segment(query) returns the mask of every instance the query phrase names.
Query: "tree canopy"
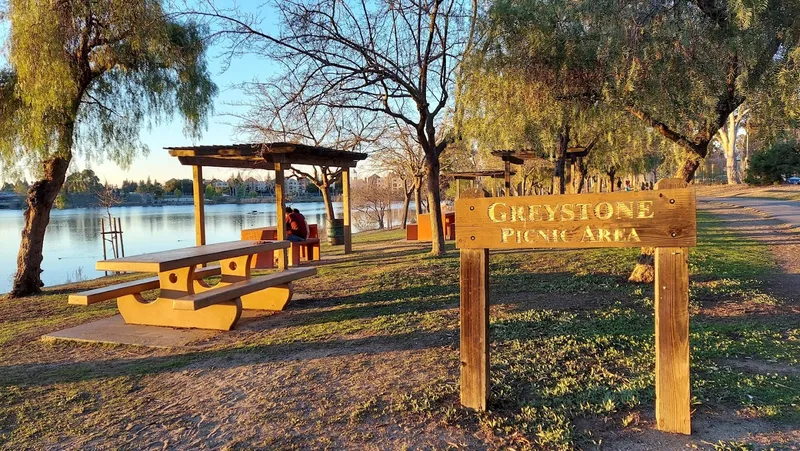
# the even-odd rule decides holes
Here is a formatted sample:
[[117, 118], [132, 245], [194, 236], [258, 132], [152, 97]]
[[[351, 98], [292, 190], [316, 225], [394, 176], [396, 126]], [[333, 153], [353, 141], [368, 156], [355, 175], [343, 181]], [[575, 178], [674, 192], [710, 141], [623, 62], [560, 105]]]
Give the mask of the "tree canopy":
[[75, 149], [91, 157], [103, 153], [119, 164], [127, 164], [136, 153], [147, 150], [138, 139], [141, 128], [177, 112], [185, 119], [185, 132], [196, 137], [204, 127], [216, 87], [210, 79], [205, 60], [202, 29], [191, 23], [179, 23], [163, 10], [160, 1], [119, 2], [114, 0], [54, 3], [47, 0], [10, 0], [9, 5], [10, 34], [9, 51], [10, 67], [3, 74], [2, 107], [13, 115], [3, 114], [3, 125], [0, 129], [0, 156], [7, 167], [21, 161], [33, 167], [41, 160], [72, 149], [57, 149], [58, 127], [68, 120], [76, 122]]

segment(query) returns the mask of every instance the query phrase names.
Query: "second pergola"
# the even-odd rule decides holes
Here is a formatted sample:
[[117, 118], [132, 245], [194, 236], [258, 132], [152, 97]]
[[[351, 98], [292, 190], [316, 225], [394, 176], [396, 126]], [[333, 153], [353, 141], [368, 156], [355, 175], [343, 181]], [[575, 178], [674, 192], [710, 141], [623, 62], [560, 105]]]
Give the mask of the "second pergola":
[[344, 253], [352, 253], [351, 211], [350, 196], [351, 168], [355, 168], [358, 162], [367, 158], [367, 154], [293, 143], [276, 142], [266, 143], [166, 147], [171, 156], [177, 157], [182, 165], [193, 166], [193, 185], [196, 240], [197, 245], [206, 245], [204, 200], [203, 167], [213, 167], [251, 170], [258, 169], [275, 171], [275, 203], [278, 216], [277, 225], [278, 237], [286, 237], [286, 228], [281, 216], [286, 200], [284, 185], [285, 176], [284, 172], [294, 165], [336, 167], [343, 169], [341, 174], [344, 232]]

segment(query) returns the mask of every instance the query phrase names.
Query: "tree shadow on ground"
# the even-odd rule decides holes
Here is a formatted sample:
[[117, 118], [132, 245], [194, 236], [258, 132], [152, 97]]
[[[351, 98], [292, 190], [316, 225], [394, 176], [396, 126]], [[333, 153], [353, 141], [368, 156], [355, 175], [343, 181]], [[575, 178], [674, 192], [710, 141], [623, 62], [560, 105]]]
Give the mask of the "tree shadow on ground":
[[233, 349], [198, 351], [166, 356], [127, 359], [119, 358], [70, 363], [50, 364], [25, 364], [0, 366], [0, 386], [20, 386], [45, 385], [83, 381], [113, 377], [142, 376], [174, 371], [189, 366], [200, 369], [212, 369], [222, 367], [235, 367], [255, 363], [292, 361], [331, 357], [345, 357], [360, 354], [378, 354], [386, 352], [420, 349], [453, 345], [456, 334], [454, 329], [432, 332], [421, 332], [360, 338], [264, 345], [247, 345]]

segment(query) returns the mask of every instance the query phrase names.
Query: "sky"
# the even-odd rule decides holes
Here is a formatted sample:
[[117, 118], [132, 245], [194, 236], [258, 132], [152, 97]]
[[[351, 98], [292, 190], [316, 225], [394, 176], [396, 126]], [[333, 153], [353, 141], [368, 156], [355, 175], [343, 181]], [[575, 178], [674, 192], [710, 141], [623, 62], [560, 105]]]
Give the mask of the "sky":
[[[123, 169], [112, 161], [95, 159], [89, 161], [79, 156], [73, 159], [69, 172], [93, 169], [102, 182], [119, 185], [126, 179], [136, 181], [150, 179], [163, 182], [171, 178], [192, 178], [192, 166], [183, 166], [163, 148], [173, 146], [241, 143], [249, 141], [246, 136], [237, 136], [235, 128], [236, 119], [229, 114], [247, 111], [244, 107], [231, 105], [247, 101], [241, 91], [234, 88], [235, 84], [257, 80], [264, 80], [276, 74], [279, 69], [278, 64], [263, 57], [255, 55], [246, 55], [234, 58], [226, 68], [222, 43], [210, 46], [207, 56], [211, 77], [218, 87], [219, 92], [214, 101], [214, 113], [209, 117], [208, 126], [200, 139], [194, 140], [183, 135], [183, 121], [178, 117], [173, 120], [154, 127], [150, 130], [142, 129], [140, 136], [141, 140], [149, 149], [149, 154], [136, 156], [129, 168]], [[264, 24], [271, 24], [274, 15], [267, 6], [256, 6], [252, 3], [244, 3], [242, 9], [247, 12], [258, 13], [265, 18]], [[204, 168], [204, 178], [208, 179], [216, 177], [224, 180], [235, 173], [237, 169]], [[8, 30], [0, 25], [0, 37], [4, 38]], [[266, 175], [253, 171], [250, 175], [260, 178]], [[216, 2], [224, 6], [225, 0]], [[5, 54], [0, 54], [0, 59], [5, 59]]]
[[[228, 144], [248, 141], [246, 136], [237, 136], [235, 128], [236, 119], [228, 115], [238, 111], [244, 111], [243, 107], [231, 105], [246, 100], [243, 94], [233, 87], [234, 84], [274, 75], [276, 66], [273, 62], [251, 55], [236, 58], [224, 72], [219, 48], [210, 48], [209, 63], [212, 78], [220, 90], [214, 101], [214, 113], [210, 116], [207, 127], [199, 141], [189, 138], [183, 135], [183, 122], [180, 117], [149, 130], [141, 130], [141, 140], [150, 150], [149, 155], [138, 155], [128, 169], [122, 169], [112, 161], [87, 161], [81, 157], [76, 159], [71, 170], [93, 169], [101, 181], [119, 185], [125, 179], [140, 181], [149, 178], [163, 182], [171, 178], [192, 178], [192, 166], [183, 166], [163, 148], [173, 146], [216, 144]], [[217, 178], [226, 179], [237, 171], [218, 168], [204, 168], [204, 178]]]

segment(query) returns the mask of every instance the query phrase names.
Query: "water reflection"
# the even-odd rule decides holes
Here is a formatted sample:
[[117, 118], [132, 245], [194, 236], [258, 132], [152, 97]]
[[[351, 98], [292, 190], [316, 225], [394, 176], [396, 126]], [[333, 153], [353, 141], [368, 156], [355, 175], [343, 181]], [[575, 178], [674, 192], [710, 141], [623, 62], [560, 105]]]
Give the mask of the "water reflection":
[[[72, 209], [68, 210], [53, 210], [46, 234], [42, 278], [46, 285], [54, 285], [76, 279], [76, 271], [80, 271], [84, 278], [100, 277], [103, 273], [94, 270], [95, 261], [102, 259], [102, 243], [100, 233], [100, 218], [106, 217], [105, 209]], [[194, 222], [193, 205], [157, 207], [116, 207], [111, 209], [112, 216], [121, 218], [126, 256], [194, 245]], [[247, 204], [243, 205], [206, 205], [206, 234], [208, 244], [239, 239], [241, 229], [276, 225], [276, 210], [273, 204]], [[0, 232], [6, 238], [0, 249], [0, 294], [9, 291], [16, 266], [16, 259], [23, 222], [22, 212], [18, 210], [0, 210]], [[323, 202], [292, 204], [304, 214], [310, 223], [318, 223], [323, 230], [326, 215]], [[335, 204], [337, 218], [341, 213], [341, 204]], [[395, 221], [399, 221], [399, 215], [395, 214]]]

